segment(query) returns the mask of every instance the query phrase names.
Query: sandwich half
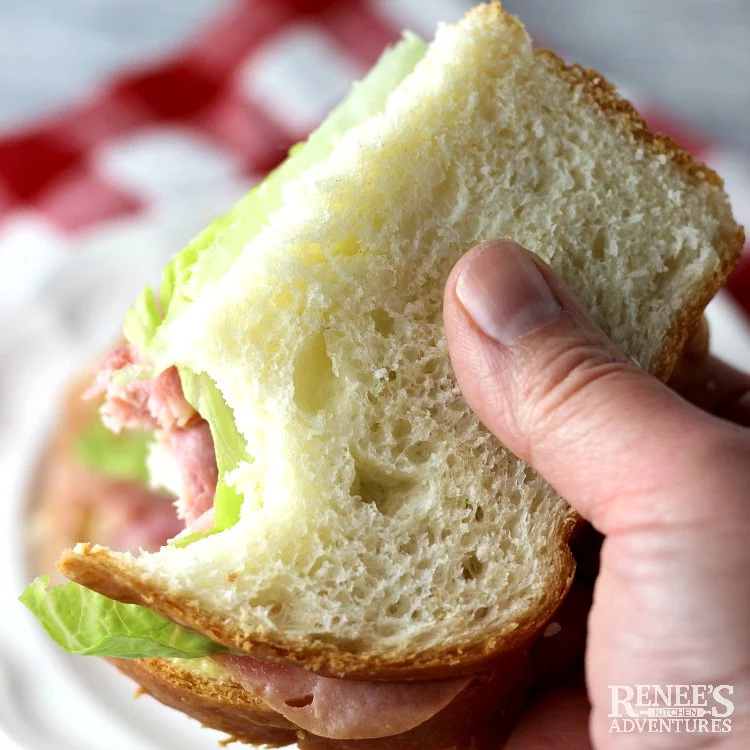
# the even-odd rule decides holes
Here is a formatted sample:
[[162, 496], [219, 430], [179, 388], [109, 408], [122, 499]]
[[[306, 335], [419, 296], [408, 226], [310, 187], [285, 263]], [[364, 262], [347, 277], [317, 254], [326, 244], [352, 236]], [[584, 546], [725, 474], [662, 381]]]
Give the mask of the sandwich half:
[[441, 303], [447, 274], [465, 251], [482, 240], [510, 236], [543, 258], [577, 293], [598, 323], [635, 362], [660, 378], [667, 378], [687, 336], [736, 261], [743, 241], [718, 177], [667, 138], [650, 132], [641, 118], [601, 76], [534, 49], [521, 23], [495, 4], [477, 6], [457, 25], [441, 27], [429, 47], [410, 34], [390, 51], [311, 138], [262, 184], [180, 253], [165, 271], [159, 293], [146, 289], [124, 323], [129, 345], [106, 358], [96, 382], [105, 396], [104, 419], [113, 429], [150, 428], [162, 449], [153, 470], [175, 478], [186, 531], [156, 552], [135, 555], [84, 542], [63, 554], [59, 568], [74, 584], [50, 590], [38, 579], [22, 597], [55, 639], [71, 651], [113, 657], [154, 696], [244, 740], [322, 748], [476, 748], [511, 715], [528, 680], [527, 655], [572, 586], [575, 564], [568, 545], [578, 519], [565, 500], [485, 429], [464, 402], [452, 373], [442, 327]]

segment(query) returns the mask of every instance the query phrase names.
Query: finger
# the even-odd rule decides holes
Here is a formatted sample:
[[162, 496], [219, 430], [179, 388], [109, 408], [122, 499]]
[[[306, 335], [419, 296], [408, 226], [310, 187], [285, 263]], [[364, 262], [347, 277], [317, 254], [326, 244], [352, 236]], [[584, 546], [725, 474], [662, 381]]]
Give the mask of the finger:
[[461, 391], [482, 421], [513, 452], [533, 466], [602, 533], [663, 519], [668, 510], [652, 500], [662, 466], [670, 464], [675, 481], [688, 482], [695, 477], [702, 458], [716, 450], [721, 423], [692, 406], [627, 360], [589, 317], [580, 303], [540, 260], [513, 242], [488, 242], [473, 249], [456, 265], [446, 285], [444, 315], [450, 353]]
[[750, 375], [742, 372], [713, 357], [709, 357], [698, 363], [683, 362], [670, 379], [669, 386], [698, 407], [715, 415], [744, 426], [750, 426]]
[[573, 687], [559, 688], [548, 692], [535, 704], [523, 714], [503, 750], [589, 750], [592, 746], [589, 736], [588, 725], [590, 708], [584, 687]]

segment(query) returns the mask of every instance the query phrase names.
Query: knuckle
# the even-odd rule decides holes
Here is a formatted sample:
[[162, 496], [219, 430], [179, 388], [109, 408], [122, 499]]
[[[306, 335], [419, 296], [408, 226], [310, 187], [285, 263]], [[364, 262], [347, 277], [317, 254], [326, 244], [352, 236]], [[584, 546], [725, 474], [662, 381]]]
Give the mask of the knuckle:
[[609, 351], [597, 343], [582, 341], [558, 341], [538, 352], [529, 359], [523, 375], [518, 401], [523, 417], [524, 432], [528, 435], [542, 435], [559, 430], [565, 423], [585, 412], [593, 413], [611, 402], [616, 389], [615, 384], [625, 378], [642, 377], [642, 373], [615, 351]]

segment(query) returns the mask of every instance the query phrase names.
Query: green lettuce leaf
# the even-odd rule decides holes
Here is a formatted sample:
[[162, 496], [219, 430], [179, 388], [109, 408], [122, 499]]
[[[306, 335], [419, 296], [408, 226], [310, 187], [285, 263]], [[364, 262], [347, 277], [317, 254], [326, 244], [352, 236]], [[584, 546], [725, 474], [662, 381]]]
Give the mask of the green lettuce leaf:
[[128, 430], [116, 434], [107, 429], [96, 414], [91, 419], [82, 433], [74, 443], [73, 452], [76, 459], [90, 470], [116, 480], [134, 481], [144, 484], [148, 482], [147, 456], [153, 437], [150, 433], [136, 430]]
[[[231, 527], [239, 520], [242, 496], [226, 483], [226, 475], [241, 462], [253, 460], [246, 451], [246, 442], [235, 426], [234, 414], [225, 401], [214, 381], [206, 374], [197, 375], [185, 368], [179, 368], [184, 393], [187, 400], [209, 424], [214, 444], [219, 475], [214, 499], [215, 525], [212, 531], [190, 536], [190, 542], [207, 534]], [[179, 541], [184, 544], [188, 538], [184, 537]]]
[[225, 215], [216, 220], [173, 259], [163, 272], [158, 298], [151, 286], [141, 294], [126, 316], [124, 331], [126, 338], [143, 352], [158, 356], [162, 348], [160, 340], [171, 322], [184, 311], [205, 284], [217, 279], [229, 269], [245, 247], [267, 223], [269, 216], [281, 206], [283, 186], [297, 177], [301, 172], [325, 159], [343, 133], [383, 110], [388, 96], [414, 68], [426, 51], [427, 45], [415, 35], [407, 33], [395, 47], [386, 51], [365, 78], [354, 86], [349, 94], [307, 141], [292, 148], [287, 159]]
[[143, 606], [117, 602], [75, 583], [49, 588], [49, 576], [37, 577], [18, 598], [34, 615], [57, 644], [71, 654], [124, 658], [160, 657], [165, 658], [198, 658], [229, 650], [193, 630], [179, 625]]
[[[281, 207], [283, 186], [298, 177], [301, 172], [325, 159], [345, 132], [384, 110], [388, 96], [414, 68], [426, 51], [427, 45], [416, 36], [407, 33], [393, 49], [387, 50], [367, 76], [354, 86], [347, 97], [306, 141], [292, 148], [287, 159], [228, 213], [215, 221], [172, 260], [163, 273], [158, 295], [152, 288], [146, 288], [127, 314], [124, 332], [127, 339], [162, 368], [171, 365], [165, 354], [171, 322], [181, 315], [206, 285], [216, 280], [228, 271], [247, 245], [266, 225], [271, 214]], [[216, 522], [212, 530], [183, 537], [175, 541], [179, 546], [232, 526], [239, 518], [242, 496], [226, 483], [226, 475], [242, 461], [252, 461], [245, 448], [245, 442], [235, 426], [233, 415], [215, 384], [207, 375], [195, 374], [184, 361], [178, 364], [186, 398], [209, 424], [216, 449], [219, 477], [214, 503]]]

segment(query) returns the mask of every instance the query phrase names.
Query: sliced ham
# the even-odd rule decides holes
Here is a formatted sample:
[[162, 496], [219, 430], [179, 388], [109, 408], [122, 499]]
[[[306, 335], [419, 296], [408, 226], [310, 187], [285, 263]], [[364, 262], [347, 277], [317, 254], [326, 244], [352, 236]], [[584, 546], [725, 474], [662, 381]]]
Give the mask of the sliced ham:
[[114, 374], [126, 368], [140, 363], [141, 359], [137, 348], [131, 345], [124, 345], [114, 349], [101, 359], [95, 374], [94, 381], [83, 394], [83, 399], [90, 399], [108, 392]]
[[153, 430], [158, 428], [158, 423], [149, 410], [149, 400], [151, 392], [151, 383], [147, 381], [134, 381], [124, 386], [117, 387], [116, 391], [107, 396], [106, 400], [100, 411], [102, 422], [111, 431], [119, 434], [124, 429], [130, 429]]
[[104, 394], [104, 403], [101, 410], [102, 422], [115, 433], [125, 429], [153, 430], [158, 440], [167, 445], [177, 464], [182, 478], [182, 492], [176, 503], [178, 516], [190, 526], [212, 508], [218, 477], [213, 441], [208, 425], [185, 399], [177, 367], [168, 368], [152, 379], [119, 383], [117, 375], [121, 370], [143, 363], [137, 348], [128, 345], [117, 348], [102, 359], [93, 383], [85, 395], [89, 398]]
[[151, 383], [151, 389], [148, 401], [148, 409], [151, 415], [161, 427], [185, 427], [194, 421], [200, 418], [194, 408], [186, 401], [177, 368], [173, 366], [160, 373]]
[[88, 399], [104, 394], [105, 400], [102, 409], [102, 418], [107, 427], [114, 432], [119, 432], [123, 429], [168, 429], [174, 427], [185, 427], [200, 418], [196, 411], [185, 399], [178, 371], [174, 366], [166, 369], [153, 379], [145, 380], [134, 380], [124, 383], [117, 382], [117, 376], [122, 370], [143, 363], [135, 347], [128, 345], [117, 348], [104, 357], [100, 363], [93, 384], [84, 395]]
[[202, 420], [196, 425], [184, 428], [172, 427], [161, 432], [159, 439], [166, 443], [176, 462], [181, 476], [181, 492], [176, 504], [178, 516], [186, 521], [188, 526], [192, 526], [195, 521], [212, 509], [218, 478], [218, 472], [212, 436], [207, 422]]
[[187, 525], [187, 531], [191, 532], [203, 532], [213, 528], [215, 523], [215, 511], [213, 506]]
[[229, 671], [233, 679], [252, 695], [261, 699], [271, 708], [301, 728], [321, 737], [343, 740], [371, 739], [401, 734], [425, 722], [449, 704], [470, 682], [471, 678], [414, 682], [371, 682], [328, 678], [312, 674], [298, 667], [260, 660], [253, 657], [226, 654], [213, 657]]
[[[180, 522], [169, 499], [135, 483], [121, 483], [121, 489], [112, 488], [108, 493], [104, 502], [112, 505], [113, 499], [119, 497], [121, 508], [111, 507], [107, 520], [110, 538], [109, 545], [116, 549], [135, 551], [142, 548], [148, 551], [155, 551], [180, 532]], [[101, 537], [97, 535], [97, 540], [102, 541]]]
[[102, 421], [113, 432], [118, 433], [123, 429], [155, 429], [159, 424], [149, 411], [149, 400], [152, 388], [151, 381], [135, 381], [125, 384], [117, 384], [116, 375], [123, 370], [140, 363], [140, 355], [135, 347], [128, 345], [116, 348], [101, 360], [92, 385], [84, 394], [84, 398], [90, 399], [105, 394], [105, 400], [101, 410]]

